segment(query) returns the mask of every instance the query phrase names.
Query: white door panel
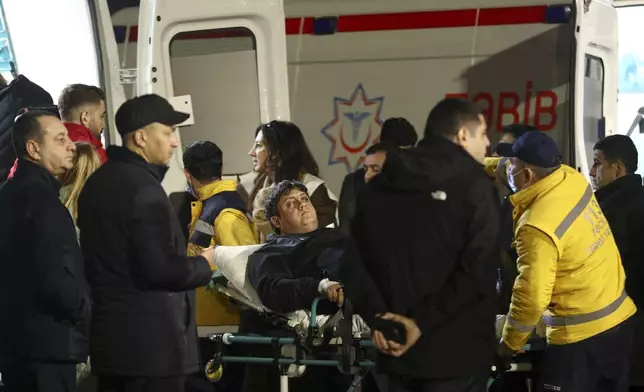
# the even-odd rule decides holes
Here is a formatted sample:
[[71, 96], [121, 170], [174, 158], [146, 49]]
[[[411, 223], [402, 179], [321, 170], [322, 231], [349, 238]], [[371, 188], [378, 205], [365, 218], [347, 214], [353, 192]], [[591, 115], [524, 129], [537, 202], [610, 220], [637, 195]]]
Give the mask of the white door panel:
[[584, 175], [588, 176], [592, 161], [593, 146], [602, 136], [612, 134], [616, 129], [617, 77], [617, 12], [608, 0], [577, 0], [577, 28], [576, 32], [577, 46], [575, 76], [575, 105], [574, 110], [575, 122], [576, 166]]
[[[251, 32], [255, 43], [257, 70], [257, 92], [259, 99], [259, 118], [252, 124], [278, 119], [288, 120], [290, 116], [289, 107], [286, 50], [285, 19], [282, 0], [222, 0], [216, 1], [186, 0], [178, 1], [142, 0], [139, 11], [139, 19], [137, 65], [138, 72], [137, 83], [137, 95], [155, 93], [168, 98], [175, 96], [175, 87], [172, 75], [170, 46], [172, 41], [181, 33], [219, 30], [223, 31], [242, 28]], [[185, 179], [182, 172], [181, 157], [182, 145], [172, 161], [164, 183], [167, 192], [173, 192], [185, 189]], [[195, 123], [199, 124], [199, 116], [195, 115]], [[253, 130], [248, 129], [249, 136]]]
[[125, 96], [123, 87], [120, 82], [120, 74], [119, 55], [109, 10], [106, 0], [94, 0], [95, 11], [96, 15], [96, 24], [100, 43], [99, 47], [100, 53], [102, 76], [105, 91], [107, 98], [107, 116], [108, 121], [107, 128], [109, 144], [117, 145], [121, 145], [122, 141], [113, 120], [115, 114], [118, 109], [125, 101]]

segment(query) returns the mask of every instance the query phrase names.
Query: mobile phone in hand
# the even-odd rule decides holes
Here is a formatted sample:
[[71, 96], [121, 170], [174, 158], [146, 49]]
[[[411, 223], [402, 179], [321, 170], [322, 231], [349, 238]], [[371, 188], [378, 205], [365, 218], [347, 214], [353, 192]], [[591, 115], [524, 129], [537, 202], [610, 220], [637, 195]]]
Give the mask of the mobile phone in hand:
[[371, 326], [372, 330], [380, 331], [388, 341], [392, 341], [401, 344], [405, 344], [407, 339], [405, 326], [401, 323], [376, 317], [373, 321]]

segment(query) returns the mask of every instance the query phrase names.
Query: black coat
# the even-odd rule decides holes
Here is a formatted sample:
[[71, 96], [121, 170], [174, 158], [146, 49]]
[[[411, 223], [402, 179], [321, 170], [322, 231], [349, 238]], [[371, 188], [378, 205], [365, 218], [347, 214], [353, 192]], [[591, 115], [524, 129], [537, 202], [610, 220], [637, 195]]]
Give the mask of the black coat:
[[123, 147], [111, 147], [107, 150], [109, 160], [90, 177], [79, 199], [78, 214], [81, 244], [86, 263], [86, 273], [94, 301], [90, 348], [93, 372], [100, 375], [151, 377], [169, 377], [183, 375], [198, 371], [197, 335], [195, 321], [194, 288], [207, 285], [212, 275], [207, 261], [202, 257], [186, 257], [186, 245], [180, 224], [161, 184], [166, 168], [148, 164], [142, 157]]
[[[322, 296], [318, 290], [321, 279], [341, 282], [345, 287], [345, 293], [354, 303], [355, 308], [368, 318], [374, 314], [385, 312], [387, 309], [371, 278], [366, 273], [352, 238], [338, 229], [322, 229], [308, 234], [300, 235], [277, 235], [249, 257], [248, 266], [249, 279], [263, 304], [271, 310], [282, 313], [294, 312], [299, 309], [309, 309], [314, 299]], [[323, 314], [337, 311], [336, 305], [323, 307], [318, 313]]]
[[597, 191], [595, 195], [610, 226], [621, 256], [626, 275], [626, 290], [638, 308], [638, 312], [634, 318], [636, 331], [633, 346], [631, 362], [631, 379], [634, 385], [644, 386], [644, 247], [644, 189], [641, 176], [633, 174], [618, 179]]
[[418, 147], [403, 154], [389, 154], [381, 174], [373, 179], [361, 193], [352, 230], [367, 268], [381, 291], [390, 311], [412, 318], [416, 321], [424, 336], [403, 356], [396, 358], [380, 355], [378, 367], [385, 373], [422, 379], [455, 377], [488, 373], [493, 360], [496, 344], [494, 324], [497, 307], [496, 278], [500, 252], [500, 233], [499, 198], [496, 187], [484, 172], [483, 167], [464, 150], [453, 143], [442, 138], [423, 141]]
[[59, 199], [60, 184], [48, 171], [32, 162], [21, 160], [15, 176], [4, 185], [0, 192], [0, 355], [11, 358], [21, 356], [34, 360], [80, 362], [87, 360], [90, 308], [90, 302], [83, 272], [83, 262], [73, 221], [68, 211]]
[[354, 172], [347, 174], [344, 179], [342, 184], [338, 207], [339, 223], [339, 228], [348, 233], [351, 227], [351, 223], [355, 214], [357, 198], [360, 192], [365, 186], [365, 171], [363, 167]]

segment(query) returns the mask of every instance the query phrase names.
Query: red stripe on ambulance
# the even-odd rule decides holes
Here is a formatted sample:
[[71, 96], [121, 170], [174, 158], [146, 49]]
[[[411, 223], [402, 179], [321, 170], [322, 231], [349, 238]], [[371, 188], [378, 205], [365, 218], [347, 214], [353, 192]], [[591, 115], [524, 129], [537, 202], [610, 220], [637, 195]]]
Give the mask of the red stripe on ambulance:
[[[526, 24], [540, 24], [545, 22], [546, 18], [547, 6], [522, 6], [514, 7], [450, 10], [391, 13], [350, 15], [337, 16], [337, 33], [428, 29], [484, 26], [496, 26]], [[285, 29], [287, 35], [314, 35], [315, 17], [285, 18]], [[206, 31], [181, 34], [177, 39], [208, 39], [237, 37], [250, 35], [250, 31], [236, 30], [227, 31]], [[136, 42], [138, 38], [138, 26], [131, 26], [129, 42]], [[117, 32], [117, 42], [123, 42], [125, 26], [114, 26]]]
[[[356, 32], [406, 30], [484, 26], [495, 26], [521, 24], [536, 24], [545, 22], [547, 6], [523, 6], [517, 7], [430, 11], [356, 15], [344, 15], [338, 17], [337, 26], [337, 33]], [[313, 34], [314, 17], [305, 17], [303, 18], [286, 18], [286, 33], [290, 35], [307, 34]]]

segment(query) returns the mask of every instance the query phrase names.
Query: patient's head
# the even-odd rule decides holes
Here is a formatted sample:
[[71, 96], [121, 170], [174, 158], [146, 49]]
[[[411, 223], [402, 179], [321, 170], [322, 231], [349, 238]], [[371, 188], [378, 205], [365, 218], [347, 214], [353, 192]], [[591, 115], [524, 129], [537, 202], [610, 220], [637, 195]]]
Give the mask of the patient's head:
[[285, 180], [276, 185], [266, 200], [265, 205], [265, 210], [266, 218], [269, 219], [276, 233], [289, 235], [304, 234], [314, 231], [318, 228], [318, 224], [317, 215], [315, 209], [311, 203], [306, 186], [299, 181], [289, 180]]

